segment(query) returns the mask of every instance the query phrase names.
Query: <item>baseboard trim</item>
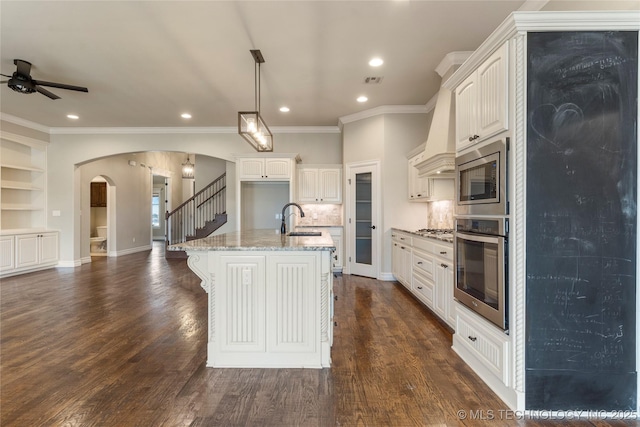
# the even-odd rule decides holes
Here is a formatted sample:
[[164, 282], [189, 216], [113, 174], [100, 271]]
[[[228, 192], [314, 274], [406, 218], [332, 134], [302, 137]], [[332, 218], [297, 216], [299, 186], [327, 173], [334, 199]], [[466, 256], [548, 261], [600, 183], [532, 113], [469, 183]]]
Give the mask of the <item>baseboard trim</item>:
[[[149, 251], [152, 249], [152, 245], [144, 245], [146, 246], [141, 246], [139, 247], [126, 249], [119, 251], [115, 252], [115, 256], [119, 256], [127, 255], [136, 253], [140, 252]], [[114, 253], [112, 252], [109, 256], [114, 256], [114, 255], [110, 255]]]
[[391, 272], [381, 272], [378, 278], [378, 280], [385, 281], [395, 281], [396, 279]]
[[84, 264], [84, 259], [81, 259], [77, 260], [73, 260], [59, 261], [56, 267], [61, 268], [72, 268], [79, 267], [83, 262]]

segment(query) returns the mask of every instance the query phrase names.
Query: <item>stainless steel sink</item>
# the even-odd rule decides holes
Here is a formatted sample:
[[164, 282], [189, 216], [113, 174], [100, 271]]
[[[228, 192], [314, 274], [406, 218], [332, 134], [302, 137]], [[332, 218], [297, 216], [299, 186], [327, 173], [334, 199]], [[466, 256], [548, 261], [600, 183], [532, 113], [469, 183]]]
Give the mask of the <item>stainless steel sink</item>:
[[321, 236], [323, 232], [315, 231], [295, 231], [288, 233], [288, 236], [294, 237], [299, 236], [297, 237], [306, 236]]

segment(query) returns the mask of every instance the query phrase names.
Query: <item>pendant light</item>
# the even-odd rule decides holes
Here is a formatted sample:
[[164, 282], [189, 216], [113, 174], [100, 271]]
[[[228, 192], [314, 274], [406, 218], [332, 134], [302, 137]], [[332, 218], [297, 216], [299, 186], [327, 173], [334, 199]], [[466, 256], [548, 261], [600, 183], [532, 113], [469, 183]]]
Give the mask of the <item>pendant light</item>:
[[255, 111], [246, 111], [238, 113], [238, 133], [258, 152], [273, 152], [273, 136], [260, 114], [260, 64], [265, 62], [260, 50], [250, 50], [255, 62], [254, 68], [255, 92]]
[[194, 179], [195, 165], [190, 162], [189, 156], [188, 155], [186, 162], [182, 164], [182, 178], [185, 179]]

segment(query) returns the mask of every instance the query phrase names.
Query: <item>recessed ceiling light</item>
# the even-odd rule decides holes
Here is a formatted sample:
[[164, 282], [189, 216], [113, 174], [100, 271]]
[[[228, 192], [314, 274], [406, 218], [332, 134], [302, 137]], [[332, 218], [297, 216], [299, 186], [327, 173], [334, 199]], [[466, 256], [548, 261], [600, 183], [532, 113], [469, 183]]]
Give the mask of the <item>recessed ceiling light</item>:
[[79, 119], [79, 116], [74, 114], [69, 114], [68, 113], [67, 118], [75, 120]]
[[384, 62], [381, 58], [377, 58], [377, 57], [370, 60], [369, 63], [370, 66], [375, 67], [381, 66]]
[[365, 96], [360, 96], [357, 98], [357, 102], [363, 103], [364, 102], [368, 101], [368, 98]]
[[284, 106], [279, 109], [282, 112], [288, 112], [291, 110], [288, 107]]
[[181, 117], [185, 119], [189, 119], [192, 118], [191, 114], [187, 113], [183, 113], [182, 115], [181, 113]]

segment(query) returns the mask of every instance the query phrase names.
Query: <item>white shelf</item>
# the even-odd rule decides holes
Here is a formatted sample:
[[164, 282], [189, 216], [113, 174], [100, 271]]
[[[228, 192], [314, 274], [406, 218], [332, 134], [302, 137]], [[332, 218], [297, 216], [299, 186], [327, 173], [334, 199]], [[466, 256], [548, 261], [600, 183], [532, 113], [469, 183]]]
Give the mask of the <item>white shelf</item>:
[[35, 205], [21, 205], [17, 204], [13, 205], [4, 204], [0, 206], [0, 210], [7, 211], [37, 211], [45, 209], [41, 206]]
[[37, 187], [34, 186], [29, 183], [21, 182], [13, 182], [3, 181], [1, 185], [0, 184], [0, 188], [5, 189], [14, 190], [37, 191], [43, 191], [43, 188]]
[[8, 164], [2, 164], [0, 167], [8, 169], [12, 169], [19, 170], [34, 172], [44, 172], [44, 170], [40, 168], [29, 166], [16, 165]]

